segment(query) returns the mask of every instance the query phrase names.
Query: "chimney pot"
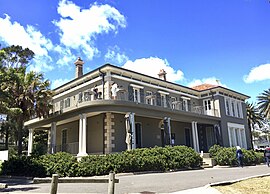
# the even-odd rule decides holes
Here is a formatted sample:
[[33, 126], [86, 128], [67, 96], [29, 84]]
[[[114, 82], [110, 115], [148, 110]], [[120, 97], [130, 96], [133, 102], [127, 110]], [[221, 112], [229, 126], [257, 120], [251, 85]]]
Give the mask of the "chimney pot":
[[160, 79], [164, 79], [162, 80], [166, 81], [166, 74], [167, 74], [164, 69], [161, 69], [158, 75]]
[[83, 74], [83, 66], [84, 62], [79, 56], [76, 61], [74, 63], [76, 66], [75, 78], [81, 77]]

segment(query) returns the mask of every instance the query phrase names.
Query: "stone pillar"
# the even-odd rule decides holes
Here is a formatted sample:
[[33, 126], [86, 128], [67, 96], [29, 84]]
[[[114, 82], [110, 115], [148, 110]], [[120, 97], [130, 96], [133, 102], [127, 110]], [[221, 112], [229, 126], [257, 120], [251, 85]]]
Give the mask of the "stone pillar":
[[194, 150], [199, 153], [200, 152], [199, 148], [198, 133], [197, 127], [197, 123], [196, 121], [192, 121], [192, 132], [193, 140]]
[[54, 123], [51, 123], [50, 139], [51, 140], [50, 145], [50, 153], [52, 154], [56, 153], [56, 122], [52, 122]]
[[79, 148], [77, 156], [79, 157], [86, 156], [87, 156], [86, 149], [86, 138], [87, 140], [86, 131], [86, 123], [87, 119], [85, 114], [80, 114], [79, 117], [80, 117], [79, 124]]
[[33, 136], [34, 130], [33, 129], [29, 129], [29, 133], [28, 144], [28, 156], [30, 156], [32, 152], [33, 146]]
[[114, 135], [115, 130], [114, 129], [114, 121], [113, 123], [114, 115], [111, 113], [106, 113], [106, 117], [104, 123], [105, 121], [105, 135], [104, 133], [105, 138], [104, 143], [105, 147], [105, 151], [106, 155], [108, 153], [112, 153], [113, 149], [115, 146], [115, 144], [113, 142], [115, 138]]

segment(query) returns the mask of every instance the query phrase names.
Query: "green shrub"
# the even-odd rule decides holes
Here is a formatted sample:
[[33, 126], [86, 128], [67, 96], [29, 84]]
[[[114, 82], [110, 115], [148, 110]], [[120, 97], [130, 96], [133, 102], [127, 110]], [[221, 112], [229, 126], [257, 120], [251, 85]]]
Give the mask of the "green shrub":
[[209, 150], [210, 157], [213, 158], [217, 155], [217, 153], [223, 148], [219, 145], [215, 144], [216, 145], [211, 146]]
[[254, 152], [255, 151], [242, 149], [243, 153], [243, 164], [246, 165], [256, 165], [257, 161], [257, 158]]
[[79, 175], [83, 176], [102, 175], [107, 174], [111, 171], [118, 172], [116, 173], [125, 172], [153, 171], [159, 171], [174, 170], [186, 168], [191, 168], [200, 166], [201, 161], [201, 157], [191, 148], [184, 146], [177, 146], [173, 147], [167, 147], [143, 148], [127, 151], [117, 154], [110, 154], [99, 156], [90, 155], [82, 158], [79, 164]]
[[255, 152], [253, 151], [254, 154], [256, 158], [256, 164], [266, 163], [265, 162], [265, 160], [264, 153], [260, 152]]
[[77, 175], [78, 171], [78, 163], [76, 157], [68, 153], [62, 152], [58, 152], [54, 154], [47, 154], [39, 157], [38, 162], [45, 168], [46, 172], [46, 176], [51, 176], [56, 173], [61, 177], [68, 176], [72, 177]]
[[28, 177], [44, 177], [45, 175], [45, 169], [42, 164], [40, 164], [35, 158], [23, 156], [21, 157], [15, 157], [11, 158], [7, 161], [4, 161], [2, 164], [2, 175], [25, 176]]
[[111, 170], [117, 173], [128, 172], [151, 171], [159, 171], [174, 170], [198, 167], [200, 166], [202, 160], [199, 154], [197, 153], [191, 148], [184, 146], [180, 146], [168, 147], [170, 146], [164, 148], [160, 147], [135, 149], [129, 151], [125, 151], [121, 153], [101, 155], [90, 155], [83, 157], [80, 162], [77, 162], [77, 158], [67, 153], [61, 152], [39, 156], [37, 155], [29, 157], [13, 158], [3, 163], [3, 174], [8, 175], [35, 176], [42, 177], [47, 176], [51, 176], [56, 173], [60, 176], [86, 176], [103, 175], [108, 174]]
[[[214, 159], [215, 159], [218, 165], [224, 165], [233, 166], [237, 165], [236, 150], [236, 148], [234, 147], [227, 148], [223, 147], [218, 147], [218, 146], [212, 150], [216, 150], [218, 151], [213, 151], [214, 155]], [[254, 165], [259, 164], [263, 162], [263, 154], [257, 153], [251, 150], [247, 150], [242, 148], [243, 156], [243, 164], [246, 165]]]
[[231, 166], [235, 166], [237, 163], [236, 152], [236, 148], [232, 147], [228, 148], [224, 147], [222, 148], [217, 152], [215, 157], [213, 158], [215, 159], [217, 164], [222, 166], [226, 165]]

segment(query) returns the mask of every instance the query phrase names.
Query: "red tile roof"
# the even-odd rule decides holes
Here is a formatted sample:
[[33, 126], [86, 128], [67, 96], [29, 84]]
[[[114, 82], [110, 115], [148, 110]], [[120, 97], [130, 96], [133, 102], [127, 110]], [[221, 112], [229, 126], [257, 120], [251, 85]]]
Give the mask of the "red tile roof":
[[206, 84], [202, 84], [197, 86], [192, 87], [193, 89], [201, 91], [213, 88], [218, 87], [218, 85]]

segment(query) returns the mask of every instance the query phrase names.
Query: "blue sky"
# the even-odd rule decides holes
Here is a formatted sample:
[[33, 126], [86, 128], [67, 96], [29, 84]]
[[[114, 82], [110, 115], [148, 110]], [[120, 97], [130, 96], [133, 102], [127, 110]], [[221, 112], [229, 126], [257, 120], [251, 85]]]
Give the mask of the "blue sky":
[[186, 86], [192, 86], [204, 83], [217, 84], [245, 94], [251, 96], [250, 102], [255, 102], [258, 95], [270, 87], [270, 3], [266, 0], [163, 0], [131, 0], [127, 1], [113, 0], [94, 1], [88, 0], [75, 0], [71, 1], [61, 0], [0, 0], [0, 40], [1, 46], [18, 45], [29, 48], [35, 52], [35, 58], [28, 69], [43, 72], [46, 78], [50, 80], [53, 88], [73, 79], [75, 72], [74, 60], [79, 56], [85, 61], [84, 72], [88, 72], [104, 64], [108, 63], [133, 70], [156, 77], [160, 69], [165, 69], [168, 80]]

